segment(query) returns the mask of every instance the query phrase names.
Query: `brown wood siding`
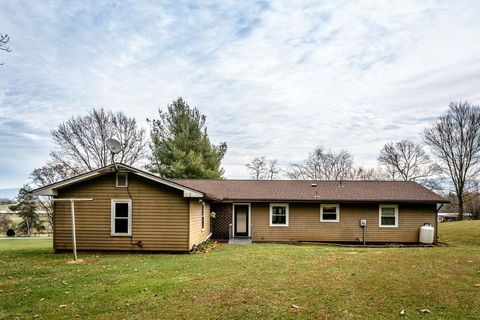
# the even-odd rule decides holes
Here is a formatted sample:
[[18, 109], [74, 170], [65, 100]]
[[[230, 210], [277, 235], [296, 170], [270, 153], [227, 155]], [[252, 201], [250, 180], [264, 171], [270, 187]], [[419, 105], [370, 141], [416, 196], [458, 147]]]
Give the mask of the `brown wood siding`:
[[198, 199], [190, 199], [190, 230], [189, 243], [190, 249], [194, 245], [204, 241], [206, 237], [210, 234], [210, 203], [205, 201], [205, 212], [204, 210], [205, 218], [204, 229], [201, 228], [201, 212], [202, 206]]
[[[82, 182], [66, 188], [59, 190], [57, 198], [94, 198], [93, 202], [75, 202], [77, 241], [77, 248], [81, 250], [128, 250], [189, 251], [189, 208], [188, 199], [183, 198], [183, 192], [129, 173], [128, 180], [129, 188], [116, 188], [115, 174], [111, 173], [92, 180]], [[111, 199], [128, 199], [132, 197], [132, 236], [111, 236]], [[70, 202], [56, 202], [54, 220], [54, 249], [72, 249]], [[143, 249], [134, 244], [138, 241], [143, 241]]]
[[417, 242], [420, 227], [425, 223], [429, 223], [435, 226], [436, 212], [434, 204], [399, 204], [399, 217], [398, 228], [379, 228], [379, 213], [378, 204], [340, 204], [340, 222], [336, 223], [330, 222], [320, 222], [320, 204], [289, 203], [289, 227], [269, 227], [269, 203], [252, 203], [253, 241], [340, 241], [351, 242], [362, 241], [362, 229], [359, 225], [359, 219], [367, 219], [366, 242]]

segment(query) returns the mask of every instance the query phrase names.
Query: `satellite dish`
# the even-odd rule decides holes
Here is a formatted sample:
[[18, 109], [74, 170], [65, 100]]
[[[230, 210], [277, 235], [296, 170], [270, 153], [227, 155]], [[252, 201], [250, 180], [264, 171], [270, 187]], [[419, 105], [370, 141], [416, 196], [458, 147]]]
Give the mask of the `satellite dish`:
[[109, 150], [114, 154], [116, 154], [120, 152], [122, 148], [121, 144], [118, 140], [114, 139], [108, 139], [107, 141], [106, 139], [106, 144]]

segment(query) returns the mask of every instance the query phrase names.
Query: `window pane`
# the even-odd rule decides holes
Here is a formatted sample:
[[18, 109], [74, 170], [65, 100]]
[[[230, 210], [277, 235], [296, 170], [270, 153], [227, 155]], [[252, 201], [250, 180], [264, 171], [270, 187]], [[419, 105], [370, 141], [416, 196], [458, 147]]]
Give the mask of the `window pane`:
[[127, 182], [126, 180], [127, 178], [127, 174], [125, 173], [118, 173], [117, 176], [117, 182], [118, 186], [126, 186]]
[[336, 213], [326, 213], [324, 210], [323, 216], [323, 220], [336, 220], [337, 218], [337, 217]]
[[115, 233], [128, 233], [128, 219], [115, 219]]
[[115, 203], [115, 217], [128, 217], [128, 203]]
[[392, 207], [382, 207], [382, 216], [395, 216], [395, 209]]
[[237, 234], [238, 233], [246, 233], [247, 231], [247, 212], [243, 211], [240, 211], [236, 213], [236, 225], [235, 225]]
[[272, 224], [286, 224], [286, 216], [284, 215], [272, 215]]
[[382, 216], [381, 220], [381, 224], [384, 225], [393, 225], [394, 227], [395, 223], [395, 217], [386, 217]]
[[285, 215], [286, 213], [286, 208], [284, 207], [277, 206], [272, 208], [273, 214], [281, 215]]
[[323, 207], [323, 212], [326, 213], [336, 213], [336, 207]]

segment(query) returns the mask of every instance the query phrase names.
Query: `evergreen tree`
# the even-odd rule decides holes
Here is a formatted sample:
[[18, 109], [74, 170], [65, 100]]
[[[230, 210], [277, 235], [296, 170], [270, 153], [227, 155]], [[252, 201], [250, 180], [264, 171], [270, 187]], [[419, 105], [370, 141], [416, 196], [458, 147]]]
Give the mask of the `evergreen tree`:
[[158, 173], [160, 176], [168, 178], [200, 178], [209, 179], [222, 178], [224, 172], [221, 166], [221, 162], [227, 150], [227, 145], [224, 141], [218, 145], [213, 145], [208, 138], [207, 129], [205, 125], [206, 117], [200, 113], [197, 108], [191, 108], [181, 97], [169, 104], [166, 112], [159, 110], [159, 119], [148, 120], [151, 126], [151, 139], [150, 143], [151, 153], [151, 164], [146, 166], [151, 172]]
[[42, 231], [45, 230], [45, 227], [41, 221], [36, 210], [35, 197], [29, 193], [29, 189], [27, 185], [24, 185], [19, 191], [17, 198], [17, 203], [9, 206], [9, 209], [22, 218], [22, 220], [18, 226], [21, 231], [29, 236], [32, 230]]

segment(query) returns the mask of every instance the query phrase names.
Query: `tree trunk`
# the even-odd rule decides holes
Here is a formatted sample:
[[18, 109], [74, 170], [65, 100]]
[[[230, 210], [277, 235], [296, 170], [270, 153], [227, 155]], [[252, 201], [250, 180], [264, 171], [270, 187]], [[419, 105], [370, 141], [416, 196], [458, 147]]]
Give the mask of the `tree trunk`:
[[463, 220], [464, 216], [464, 204], [463, 193], [459, 193], [457, 194], [458, 202], [458, 210], [459, 208], [458, 216], [458, 220]]
[[27, 226], [27, 234], [29, 238], [30, 236], [30, 225], [28, 216], [26, 220]]

